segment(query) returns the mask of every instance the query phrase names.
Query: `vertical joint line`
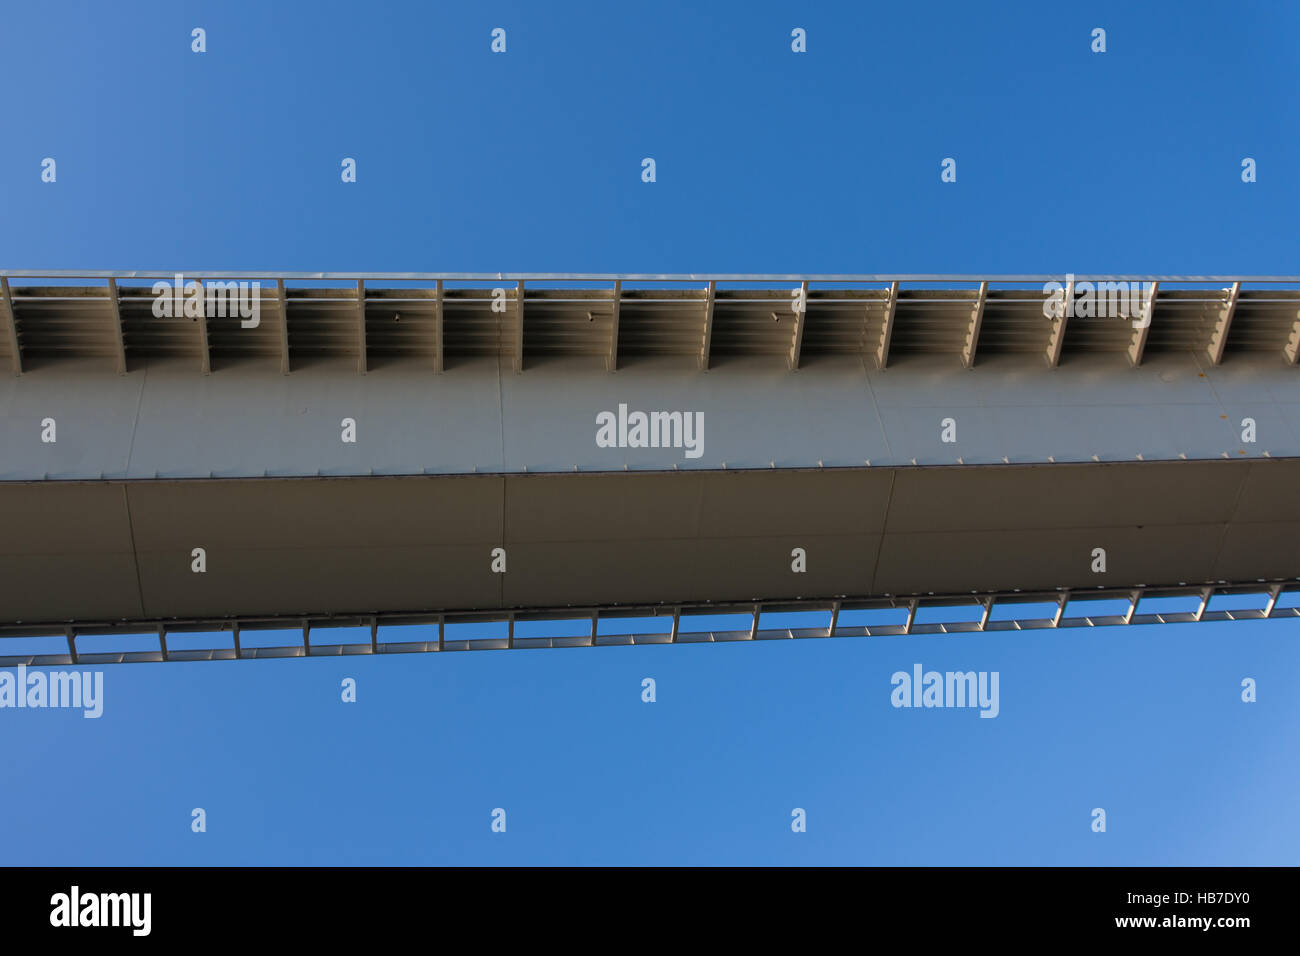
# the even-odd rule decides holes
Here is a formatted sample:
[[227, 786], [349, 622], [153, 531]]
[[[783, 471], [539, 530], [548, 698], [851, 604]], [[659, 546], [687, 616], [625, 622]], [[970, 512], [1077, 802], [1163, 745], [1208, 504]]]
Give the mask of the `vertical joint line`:
[[108, 278], [108, 298], [111, 311], [113, 346], [116, 359], [116, 370], [119, 375], [126, 375], [126, 366], [125, 345], [121, 319], [119, 294], [115, 278]]
[[276, 296], [280, 322], [279, 333], [281, 360], [281, 373], [288, 376], [291, 368], [288, 323], [287, 295], [283, 278], [277, 280]]
[[516, 319], [514, 332], [513, 355], [513, 369], [515, 373], [521, 373], [523, 368], [524, 332], [525, 300], [525, 282], [521, 280], [517, 283], [516, 304]]
[[211, 290], [206, 290], [202, 280], [196, 277], [191, 280], [198, 284], [200, 292], [198, 299], [199, 313], [196, 319], [198, 327], [201, 369], [202, 375], [209, 375], [211, 371], [211, 351], [209, 342], [208, 313], [208, 304], [207, 297]]
[[621, 295], [621, 280], [617, 280], [612, 293], [612, 318], [610, 330], [610, 340], [606, 363], [607, 371], [613, 371], [617, 370]]
[[435, 295], [434, 324], [433, 364], [435, 372], [441, 373], [444, 368], [444, 334], [443, 305], [444, 293], [443, 280], [439, 279], [436, 283]]
[[357, 310], [358, 373], [365, 374], [368, 366], [367, 359], [366, 316], [366, 296], [364, 280], [358, 280], [356, 292]]

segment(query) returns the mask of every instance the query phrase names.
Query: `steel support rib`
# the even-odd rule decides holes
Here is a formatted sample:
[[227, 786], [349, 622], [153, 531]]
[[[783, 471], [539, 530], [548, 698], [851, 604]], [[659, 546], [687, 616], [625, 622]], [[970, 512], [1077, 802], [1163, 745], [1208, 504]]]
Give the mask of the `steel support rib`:
[[120, 312], [120, 302], [116, 279], [108, 279], [108, 296], [111, 313], [111, 320], [110, 333], [115, 354], [117, 371], [119, 375], [125, 375], [127, 370], [126, 365], [125, 345]]
[[1271, 618], [1282, 590], [1281, 585], [1275, 585], [1269, 589], [1269, 597], [1264, 610], [1264, 618]]
[[707, 286], [703, 328], [702, 343], [699, 359], [699, 367], [703, 370], [707, 370], [709, 365], [716, 290], [716, 281], [710, 281]]
[[1058, 599], [1057, 609], [1053, 619], [1053, 627], [1059, 627], [1061, 621], [1063, 617], [1069, 601], [1069, 592], [1063, 592]]
[[808, 305], [808, 282], [801, 283], [792, 342], [788, 357], [788, 364], [791, 371], [799, 368], [800, 358]]
[[987, 298], [989, 283], [985, 281], [980, 284], [976, 302], [973, 308], [963, 347], [962, 356], [963, 366], [969, 369], [973, 367], [981, 327]]
[[1130, 605], [1124, 617], [1124, 624], [1131, 624], [1143, 594], [1142, 589], [1135, 589], [1132, 593], [1130, 599]]
[[1283, 351], [1284, 356], [1289, 364], [1296, 365], [1300, 357], [1300, 311], [1297, 311], [1296, 317], [1291, 327], [1287, 343]]
[[885, 307], [885, 312], [879, 341], [875, 352], [877, 365], [880, 370], [887, 367], [889, 353], [898, 301], [900, 283], [895, 281], [891, 283]]
[[1075, 280], [1070, 278], [1065, 287], [1061, 315], [1054, 319], [1050, 336], [1046, 351], [1046, 357], [1048, 365], [1053, 368], [1058, 367], [1063, 349], [1067, 322], [1074, 309], [1074, 298]]
[[16, 321], [9, 282], [7, 278], [0, 278], [0, 321], [4, 326], [4, 330], [11, 353], [11, 364], [14, 375], [20, 375], [22, 371], [22, 358], [17, 329]]
[[1128, 354], [1130, 362], [1134, 367], [1140, 366], [1154, 315], [1154, 311], [1159, 284], [1154, 282], [1150, 290], [1141, 319], [1141, 324], [1133, 331]]
[[1234, 282], [1226, 292], [1226, 299], [1218, 315], [1211, 339], [1206, 351], [1209, 359], [1213, 365], [1221, 364], [1230, 326], [1235, 313], [1239, 297], [1241, 282]]

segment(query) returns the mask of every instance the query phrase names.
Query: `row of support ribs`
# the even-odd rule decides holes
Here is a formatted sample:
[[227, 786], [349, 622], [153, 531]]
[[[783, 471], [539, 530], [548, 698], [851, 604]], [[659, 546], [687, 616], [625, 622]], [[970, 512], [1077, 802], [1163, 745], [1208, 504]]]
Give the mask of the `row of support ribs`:
[[[911, 308], [917, 294], [901, 295], [902, 280], [891, 280], [886, 288], [837, 297], [834, 289], [813, 295], [810, 279], [803, 279], [792, 291], [793, 310], [779, 306], [769, 314], [782, 324], [782, 347], [788, 369], [799, 370], [805, 358], [810, 334], [819, 353], [827, 351], [828, 331], [816, 317], [809, 327], [810, 315], [833, 316], [835, 309], [860, 304], [861, 334], [856, 347], [873, 356], [876, 369], [889, 368], [901, 307]], [[128, 324], [141, 321], [139, 311], [128, 313], [126, 307], [138, 310], [142, 291], [119, 289], [119, 274], [108, 276], [101, 297], [91, 288], [71, 290], [79, 299], [57, 300], [51, 289], [30, 291], [12, 285], [10, 276], [0, 275], [0, 338], [15, 376], [24, 373], [25, 340], [41, 331], [41, 317], [24, 311], [36, 303], [59, 301], [101, 301], [107, 322], [92, 334], [99, 339], [92, 350], [111, 355], [118, 374], [127, 374], [128, 352], [142, 347], [134, 337], [140, 335], [139, 327]], [[278, 346], [281, 373], [291, 373], [293, 337], [288, 312], [325, 301], [351, 305], [352, 325], [347, 348], [355, 348], [357, 372], [367, 373], [374, 343], [367, 341], [367, 310], [389, 307], [393, 290], [367, 291], [367, 278], [354, 279], [354, 289], [331, 297], [316, 289], [301, 297], [288, 294], [284, 278], [276, 278], [271, 295], [257, 289], [258, 303], [270, 314], [266, 320], [274, 323], [274, 338], [259, 338], [259, 349]], [[948, 291], [940, 294], [948, 298], [921, 303], [922, 308], [942, 302], [944, 321], [956, 320], [968, 301], [958, 351], [963, 368], [973, 368], [990, 307], [999, 309], [996, 321], [1004, 322], [1007, 307], [1034, 308], [1022, 294], [1018, 299], [990, 289], [992, 280], [981, 280], [967, 300]], [[1246, 300], [1251, 304], [1250, 325], [1240, 333], [1242, 346], [1260, 350], [1261, 330], [1270, 328], [1269, 337], [1279, 335], [1277, 321], [1285, 321], [1286, 338], [1272, 339], [1290, 366], [1300, 364], [1300, 296], [1288, 288], [1275, 298], [1255, 293]], [[508, 354], [515, 373], [524, 371], [528, 343], [525, 306], [530, 302], [525, 279], [514, 279], [514, 288], [494, 288], [490, 299], [466, 299], [461, 289], [451, 295], [461, 311], [469, 301], [490, 302], [500, 335], [502, 354]], [[684, 296], [676, 292], [657, 307], [671, 315], [698, 315], [698, 333], [692, 335], [699, 369], [708, 370], [716, 346], [715, 321], [718, 306], [723, 303], [730, 309], [768, 299], [719, 297], [717, 279], [708, 279], [704, 288]], [[579, 343], [579, 350], [602, 351], [608, 372], [620, 368], [620, 327], [623, 308], [644, 302], [644, 293], [624, 294], [624, 279], [613, 279], [613, 288], [585, 306], [588, 319], [607, 318], [607, 336], [591, 344]], [[1193, 300], [1212, 310], [1199, 328], [1208, 329], [1208, 341], [1202, 337], [1196, 346], [1212, 366], [1222, 365], [1242, 296], [1242, 280], [1236, 280], [1222, 290], [1221, 299]], [[1164, 293], [1160, 281], [1151, 281], [1136, 315], [1120, 317], [1133, 325], [1124, 348], [1131, 367], [1142, 365], [1151, 337], [1158, 296], [1172, 311], [1180, 308], [1179, 292]], [[412, 293], [422, 303], [417, 310], [425, 322], [432, 311], [432, 333], [419, 344], [435, 373], [445, 369], [445, 279], [436, 279], [432, 287]], [[1066, 336], [1075, 310], [1078, 281], [1070, 277], [1056, 295], [1056, 314], [1044, 313], [1045, 362], [1048, 367], [1059, 367], [1064, 352]], [[212, 373], [214, 346], [207, 307], [192, 317], [193, 341], [202, 375]], [[230, 334], [218, 328], [219, 348], [232, 349]], [[36, 349], [72, 351], [77, 347], [45, 342]], [[834, 340], [831, 350], [853, 350], [843, 338]], [[545, 308], [549, 291], [535, 294], [532, 300]], [[646, 332], [637, 329], [634, 347], [642, 348]], [[903, 311], [904, 330], [914, 337], [908, 322], [912, 313]], [[1185, 310], [1179, 322], [1202, 322]], [[298, 329], [310, 339], [315, 332], [310, 325]], [[1159, 340], [1162, 348], [1168, 348], [1169, 335]], [[750, 341], [759, 341], [750, 330], [745, 332]], [[736, 350], [735, 341], [729, 338], [728, 351]], [[773, 293], [774, 304], [782, 300], [781, 293]], [[734, 325], [728, 325], [728, 336], [735, 336]], [[189, 282], [201, 282], [200, 278], [190, 275]], [[209, 284], [208, 306], [213, 294]], [[649, 348], [662, 348], [656, 341]], [[1279, 309], [1290, 317], [1278, 316]]]
[[[627, 606], [486, 612], [453, 612], [370, 614], [347, 618], [243, 618], [10, 627], [0, 630], [0, 666], [258, 659], [269, 657], [309, 657], [453, 650], [582, 647], [811, 638], [946, 635], [1119, 626], [1300, 618], [1300, 608], [1280, 599], [1297, 593], [1300, 584], [1276, 582], [1251, 585], [1197, 585], [1160, 589], [1138, 587], [1117, 591], [1061, 591], [1043, 594], [1001, 592], [981, 595], [758, 602], [736, 605], [662, 605], [640, 608]], [[85, 650], [77, 647], [78, 635], [137, 635], [150, 632], [157, 636], [157, 650]], [[47, 636], [66, 645], [66, 653], [6, 655], [4, 637]], [[168, 643], [168, 636], [230, 634], [232, 647], [199, 650]], [[297, 645], [251, 646], [241, 637], [252, 632], [295, 630], [302, 635]], [[342, 627], [368, 630], [366, 643], [312, 642], [312, 632]], [[830, 615], [825, 625], [767, 626], [763, 615], [800, 613]], [[533, 636], [520, 633], [521, 623], [558, 620], [577, 625], [565, 636]], [[1218, 596], [1254, 594], [1264, 601], [1262, 607], [1210, 610], [1210, 603]], [[619, 627], [602, 635], [600, 621], [652, 620], [671, 616], [662, 627], [638, 631]], [[503, 636], [465, 638], [451, 628], [462, 623], [502, 625]], [[1142, 612], [1144, 600], [1186, 598], [1185, 610]], [[883, 622], [845, 619], [859, 612], [893, 612], [895, 619]], [[1087, 606], [1100, 600], [1125, 604], [1119, 613], [1099, 614]], [[743, 628], [714, 629], [701, 625], [739, 616], [747, 620]], [[1052, 607], [1050, 614], [1015, 615], [1013, 609], [1037, 603]], [[920, 620], [920, 611], [953, 610], [949, 620]], [[382, 636], [420, 638], [408, 640], [383, 640]], [[1010, 612], [994, 620], [994, 611]]]

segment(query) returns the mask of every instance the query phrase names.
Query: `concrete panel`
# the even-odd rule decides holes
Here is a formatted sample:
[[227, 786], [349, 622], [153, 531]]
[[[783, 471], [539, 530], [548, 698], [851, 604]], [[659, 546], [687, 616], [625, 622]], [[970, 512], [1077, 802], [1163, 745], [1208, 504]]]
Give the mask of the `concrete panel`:
[[702, 535], [713, 537], [777, 534], [797, 536], [808, 534], [865, 534], [883, 531], [895, 474], [888, 470], [857, 469], [850, 471], [802, 472], [763, 471], [731, 474], [710, 474], [703, 482], [705, 495], [700, 527]]
[[1213, 570], [1216, 580], [1254, 581], [1260, 579], [1270, 580], [1276, 577], [1300, 577], [1300, 521], [1293, 520], [1234, 525], [1227, 528], [1222, 539], [1220, 551]]
[[19, 555], [0, 555], [0, 619], [3, 623], [139, 619], [148, 614], [140, 601], [134, 555], [127, 550], [122, 552]]
[[[1239, 419], [1251, 411], [1263, 428], [1257, 450], [1278, 457], [1300, 457], [1300, 401], [1276, 402], [1277, 395], [1296, 396], [1297, 370], [1262, 359], [1245, 359], [1258, 383], [1253, 393], [1242, 380], [1226, 405], [1190, 356], [1161, 357], [1158, 368], [1128, 368], [1109, 354], [1079, 356], [1078, 366], [1050, 369], [1019, 356], [996, 356], [965, 371], [953, 355], [917, 356], [896, 368], [868, 371], [860, 357], [828, 355], [793, 373], [768, 356], [740, 356], [702, 372], [680, 358], [645, 358], [609, 374], [593, 356], [544, 359], [514, 374], [507, 358], [456, 358], [441, 375], [413, 359], [387, 360], [363, 376], [339, 359], [312, 362], [285, 377], [261, 362], [241, 362], [201, 376], [188, 359], [154, 359], [119, 377], [101, 360], [55, 364], [0, 383], [0, 480], [186, 477], [346, 476], [648, 470], [652, 471], [819, 467], [929, 463], [1068, 460], [1213, 459], [1240, 450]], [[692, 411], [704, 414], [702, 453], [689, 458], [684, 448], [598, 448], [596, 414], [622, 405], [633, 411]], [[958, 443], [939, 442], [939, 420], [957, 418]], [[40, 443], [40, 419], [58, 420], [58, 443]], [[357, 420], [357, 443], [339, 440], [344, 417]]]
[[[1294, 494], [1300, 461], [1239, 461], [977, 467], [375, 478], [0, 483], [0, 624], [269, 615], [345, 615], [389, 612], [845, 597], [1030, 589], [1152, 586], [1300, 578], [1300, 515]], [[489, 553], [500, 544], [507, 548], [508, 573], [492, 574]], [[791, 572], [791, 549], [807, 549], [807, 573]], [[193, 547], [207, 549], [207, 573], [190, 571]], [[1106, 573], [1091, 573], [1092, 548], [1107, 549]]]
[[[1193, 354], [1185, 352], [1155, 355], [1137, 368], [1130, 367], [1124, 357], [1110, 353], [1069, 356], [1058, 368], [1049, 368], [1041, 352], [1032, 355], [977, 353], [975, 368], [963, 370], [955, 356], [914, 356], [883, 372], [870, 367], [867, 372], [873, 395], [881, 407], [929, 407], [948, 402], [964, 407], [986, 406], [1071, 405], [1109, 405], [1130, 407], [1159, 404], [1215, 404], [1217, 397]], [[1295, 380], [1270, 364], [1265, 381]]]
[[192, 573], [189, 552], [140, 550], [138, 558], [146, 612], [151, 617], [227, 616], [237, 614], [272, 615], [368, 613], [394, 607], [414, 611], [459, 607], [501, 607], [501, 575], [491, 573], [489, 547], [466, 545], [373, 548], [334, 546], [308, 549], [230, 544], [207, 549], [207, 573]]
[[29, 482], [4, 485], [4, 493], [0, 495], [0, 554], [19, 556], [75, 554], [95, 554], [129, 552], [131, 544], [126, 492], [122, 485], [103, 482]]
[[246, 547], [260, 541], [271, 547], [298, 548], [306, 551], [340, 546], [393, 547], [482, 543], [500, 544], [503, 530], [501, 505], [505, 478], [487, 475], [431, 478], [320, 479], [285, 479], [154, 482], [131, 483], [128, 487], [131, 519], [137, 547], [146, 551], [189, 550], [204, 541]]
[[[1234, 457], [1258, 458], [1273, 455], [1273, 447], [1285, 447], [1297, 440], [1296, 423], [1289, 417], [1285, 408], [1275, 404], [1257, 401], [1250, 404], [1226, 404], [1220, 414], [1226, 416], [1221, 420], [1226, 431], [1225, 451]], [[1255, 419], [1255, 440], [1252, 444], [1242, 440], [1243, 430], [1242, 421], [1248, 418]]]
[[[504, 452], [512, 470], [569, 472], [573, 470], [674, 469], [752, 468], [833, 465], [854, 466], [887, 453], [887, 443], [871, 405], [860, 361], [842, 359], [793, 373], [769, 362], [741, 358], [703, 373], [677, 359], [644, 360], [611, 374], [590, 371], [590, 362], [552, 360], [518, 375], [508, 373], [502, 377]], [[607, 411], [617, 415], [621, 403], [631, 412], [676, 411], [703, 414], [704, 429], [700, 456], [690, 458], [684, 448], [597, 447], [597, 414]]]
[[703, 475], [679, 474], [666, 483], [661, 475], [618, 473], [611, 475], [586, 474], [510, 476], [505, 479], [505, 518], [509, 545], [542, 542], [632, 542], [695, 537], [698, 533], [703, 499]]
[[[288, 376], [241, 367], [198, 377], [180, 361], [151, 366], [132, 441], [129, 477], [261, 477], [267, 475], [345, 475], [447, 473], [503, 470], [496, 361], [481, 360], [440, 373], [405, 362], [364, 377], [336, 362], [311, 365]], [[341, 441], [343, 418], [356, 420], [356, 443]]]
[[1234, 405], [1265, 401], [1275, 404], [1300, 404], [1300, 378], [1295, 367], [1286, 362], [1280, 350], [1261, 355], [1251, 361], [1228, 361], [1218, 367], [1206, 363], [1202, 369], [1206, 379], [1220, 400]]
[[[234, 604], [253, 614], [342, 613], [397, 607], [414, 610], [454, 606], [497, 606], [500, 600], [501, 576], [490, 573], [490, 550], [502, 544], [502, 477], [472, 477], [297, 480], [156, 482], [133, 484], [129, 489], [144, 604], [150, 615], [228, 614]], [[206, 548], [207, 573], [191, 572], [191, 550]]]
[[103, 483], [34, 483], [4, 485], [0, 500], [0, 619], [11, 621], [55, 621], [67, 619], [138, 618], [144, 614], [139, 595], [125, 493], [121, 486]]
[[[0, 480], [39, 480], [47, 477], [96, 479], [126, 470], [131, 447], [132, 425], [144, 388], [144, 373], [120, 377], [105, 369], [104, 359], [82, 359], [36, 369], [20, 377], [0, 376]], [[56, 442], [42, 442], [42, 421], [48, 417], [56, 421]]]
[[[861, 593], [867, 588], [879, 541], [879, 535], [752, 536], [741, 539], [691, 538], [619, 542], [606, 540], [516, 544], [509, 547], [511, 572], [506, 576], [504, 597], [507, 606], [589, 605], [602, 603], [645, 604], [664, 602], [722, 602], [756, 600], [765, 597], [792, 598]], [[808, 555], [807, 573], [795, 574], [791, 568], [791, 550], [802, 546]]]
[[1246, 469], [1246, 476], [1233, 512], [1233, 520], [1240, 523], [1271, 522], [1279, 523], [1300, 521], [1300, 460], [1292, 459], [1253, 460]]
[[[1107, 527], [1080, 529], [886, 533], [872, 593], [899, 594], [1023, 589], [1030, 590], [1151, 585], [1210, 580], [1223, 527], [1214, 525], [1141, 528]], [[1092, 550], [1101, 547], [1107, 552], [1107, 572], [1091, 573]]]
[[1226, 522], [1233, 516], [1238, 492], [1249, 471], [1230, 462], [1176, 462], [1117, 464], [900, 469], [894, 487], [887, 532], [1111, 527], [1123, 525], [1142, 526]]
[[[961, 407], [948, 403], [940, 406], [882, 408], [880, 414], [887, 431], [893, 438], [887, 463], [909, 464], [914, 458], [918, 465], [957, 465], [959, 457], [966, 463], [1001, 463], [1003, 456], [1024, 447], [1024, 438], [1007, 439], [1003, 433], [1009, 422], [992, 409], [979, 407]], [[955, 422], [955, 443], [942, 441], [943, 421], [950, 418]], [[882, 460], [878, 457], [872, 460], [873, 465], [881, 464]]]

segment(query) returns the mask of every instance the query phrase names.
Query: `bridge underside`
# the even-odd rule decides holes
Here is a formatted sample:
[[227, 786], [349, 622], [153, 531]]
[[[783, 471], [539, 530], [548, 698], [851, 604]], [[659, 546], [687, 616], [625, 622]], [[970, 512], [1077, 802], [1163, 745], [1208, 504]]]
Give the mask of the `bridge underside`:
[[[1202, 596], [1195, 620], [1212, 619], [1206, 588], [1266, 590], [1268, 616], [1295, 611], [1280, 595], [1300, 585], [1300, 289], [1294, 279], [1174, 278], [1146, 283], [1141, 299], [1102, 319], [1068, 282], [1057, 313], [1049, 315], [1040, 278], [883, 277], [761, 278], [762, 288], [723, 288], [749, 277], [611, 278], [613, 288], [551, 287], [565, 277], [313, 277], [259, 277], [258, 316], [161, 314], [146, 275], [103, 275], [104, 286], [0, 274], [0, 357], [15, 374], [0, 378], [0, 663], [15, 661], [2, 637], [66, 635], [66, 659], [75, 659], [77, 634], [154, 632], [158, 648], [120, 659], [167, 659], [165, 633], [230, 628], [238, 646], [238, 628], [300, 628], [306, 654], [312, 627], [369, 623], [372, 639], [356, 652], [383, 651], [374, 631], [385, 622], [438, 623], [437, 650], [449, 616], [476, 615], [508, 623], [504, 646], [516, 646], [514, 624], [538, 615], [591, 620], [587, 643], [598, 644], [597, 619], [705, 607], [830, 609], [825, 634], [845, 633], [833, 615], [856, 606], [906, 607], [909, 634], [917, 607], [957, 599], [985, 601], [979, 628], [991, 627], [988, 602], [1038, 594], [1066, 604], [1081, 594]], [[1132, 596], [1122, 623], [1144, 621]], [[749, 637], [768, 633], [755, 610]], [[636, 437], [636, 415], [655, 437]]]

